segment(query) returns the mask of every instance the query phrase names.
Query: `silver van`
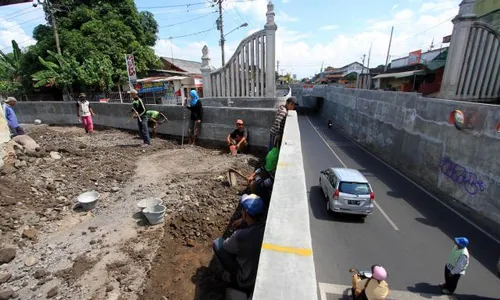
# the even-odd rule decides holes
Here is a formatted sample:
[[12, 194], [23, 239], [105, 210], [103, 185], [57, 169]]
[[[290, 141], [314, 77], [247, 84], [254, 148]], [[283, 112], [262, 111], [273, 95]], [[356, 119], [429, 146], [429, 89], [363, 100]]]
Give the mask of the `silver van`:
[[374, 205], [374, 195], [373, 190], [367, 179], [357, 170], [345, 168], [330, 168], [320, 172], [319, 184], [327, 200], [327, 210], [333, 212], [358, 215], [364, 218], [365, 217], [372, 213]]

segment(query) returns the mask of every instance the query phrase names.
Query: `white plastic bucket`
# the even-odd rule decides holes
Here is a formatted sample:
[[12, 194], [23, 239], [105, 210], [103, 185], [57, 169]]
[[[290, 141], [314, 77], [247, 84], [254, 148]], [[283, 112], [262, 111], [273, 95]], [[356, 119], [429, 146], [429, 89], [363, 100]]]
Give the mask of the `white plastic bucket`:
[[148, 207], [156, 206], [158, 205], [162, 205], [163, 203], [163, 201], [159, 198], [145, 198], [147, 199], [142, 199], [142, 200], [138, 202], [137, 206], [142, 210]]
[[100, 194], [96, 191], [90, 191], [83, 193], [78, 196], [77, 199], [78, 202], [80, 207], [85, 210], [90, 210], [94, 208], [95, 208], [98, 198], [99, 200]]
[[162, 205], [158, 205], [154, 206], [146, 207], [143, 211], [143, 213], [149, 222], [149, 223], [153, 225], [163, 223], [165, 215], [166, 210], [166, 206]]

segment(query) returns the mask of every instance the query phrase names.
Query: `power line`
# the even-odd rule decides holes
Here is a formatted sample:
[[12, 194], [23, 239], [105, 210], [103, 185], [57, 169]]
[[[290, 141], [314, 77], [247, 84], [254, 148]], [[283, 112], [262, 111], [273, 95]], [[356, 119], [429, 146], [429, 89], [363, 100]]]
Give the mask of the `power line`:
[[16, 18], [20, 16], [28, 14], [34, 12], [38, 10], [37, 8], [33, 8], [33, 9], [27, 12], [21, 14], [15, 15], [11, 17], [7, 18], [3, 18], [4, 21], [10, 20], [11, 19]]
[[27, 7], [23, 9], [22, 9], [6, 15], [1, 17], [3, 20], [6, 17], [8, 17], [12, 15], [15, 15], [23, 11], [31, 9], [31, 7]]
[[8, 27], [4, 28], [0, 28], [0, 30], [5, 30], [16, 27], [20, 25], [25, 24], [39, 19], [46, 18], [42, 16], [43, 17], [39, 17], [29, 20], [26, 21], [21, 23], [16, 23], [15, 25]]
[[207, 14], [191, 19], [184, 21], [179, 22], [167, 25], [159, 27], [159, 28], [163, 28], [172, 27], [177, 25], [186, 23], [203, 18], [212, 14], [217, 13], [217, 11], [214, 11]]
[[211, 9], [211, 7], [203, 7], [199, 8], [192, 9], [184, 10], [171, 11], [161, 12], [153, 12], [154, 15], [167, 14], [183, 14], [196, 11]]
[[438, 24], [426, 29], [425, 30], [411, 36], [409, 36], [409, 38], [414, 37], [426, 32], [439, 26], [445, 23], [446, 22], [450, 21], [455, 17], [451, 17], [453, 18], [450, 18]]
[[192, 36], [200, 34], [214, 30], [215, 27], [212, 27], [212, 28], [205, 30], [197, 32], [184, 35], [170, 37], [160, 38], [163, 39], [174, 39], [181, 38], [185, 37]]
[[190, 6], [194, 6], [198, 5], [207, 4], [206, 2], [199, 2], [195, 3], [182, 4], [172, 5], [159, 6], [141, 7], [136, 7], [139, 9], [151, 9], [168, 8], [179, 7], [183, 7], [185, 6], [189, 8]]
[[[16, 43], [19, 45], [20, 45], [25, 43], [31, 40], [35, 40], [36, 41], [34, 38], [30, 38], [24, 41]], [[12, 48], [12, 44], [11, 46], [3, 47], [5, 48], [0, 49], [0, 51], [2, 51], [6, 49]]]

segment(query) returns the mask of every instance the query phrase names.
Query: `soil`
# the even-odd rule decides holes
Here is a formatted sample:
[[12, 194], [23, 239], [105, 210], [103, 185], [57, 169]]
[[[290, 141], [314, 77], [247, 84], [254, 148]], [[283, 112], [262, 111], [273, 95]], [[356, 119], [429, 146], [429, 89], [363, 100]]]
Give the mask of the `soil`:
[[[224, 151], [191, 146], [181, 147], [175, 142], [155, 138], [151, 147], [140, 149], [141, 141], [136, 134], [110, 129], [97, 130], [91, 137], [78, 127], [54, 127], [40, 125], [25, 127], [26, 131], [42, 148], [34, 153], [10, 145], [0, 176], [0, 250], [10, 247], [17, 249], [14, 260], [0, 266], [0, 273], [12, 274], [11, 278], [0, 286], [0, 290], [11, 288], [20, 299], [43, 299], [49, 296], [55, 299], [148, 299], [223, 299], [224, 287], [217, 278], [221, 268], [213, 258], [212, 240], [223, 234], [229, 234], [228, 224], [238, 216], [237, 209], [239, 196], [245, 188], [245, 181], [233, 188], [227, 184], [226, 171], [232, 167], [248, 175], [257, 159], [250, 155], [230, 156]], [[151, 226], [137, 207], [139, 200], [149, 197], [161, 198], [167, 209], [164, 224]], [[95, 189], [100, 195], [96, 207], [88, 212], [76, 206], [76, 198], [80, 193]]]

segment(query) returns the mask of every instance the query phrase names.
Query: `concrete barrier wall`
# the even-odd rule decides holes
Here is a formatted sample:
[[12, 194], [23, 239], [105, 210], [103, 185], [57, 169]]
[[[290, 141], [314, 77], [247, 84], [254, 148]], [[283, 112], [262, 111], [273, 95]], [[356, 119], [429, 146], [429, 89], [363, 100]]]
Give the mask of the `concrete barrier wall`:
[[[258, 147], [267, 147], [269, 139], [269, 129], [274, 119], [275, 113], [275, 108], [263, 109], [253, 108], [212, 107], [204, 107], [204, 119], [200, 136], [201, 140], [213, 141], [222, 143], [226, 141], [227, 134], [234, 130], [236, 119], [243, 119], [249, 131], [251, 145]], [[25, 123], [33, 123], [35, 119], [40, 119], [44, 123], [59, 125], [72, 124], [79, 124], [76, 115], [76, 106], [74, 102], [19, 102], [15, 108], [20, 122]], [[133, 130], [137, 130], [137, 124], [134, 119], [127, 125], [126, 123], [131, 115], [131, 104], [111, 103], [92, 103], [92, 107], [97, 115], [93, 118], [94, 124], [110, 127]], [[181, 106], [157, 105], [147, 105], [148, 109], [162, 111], [169, 119], [171, 123], [166, 123], [159, 127], [158, 133], [176, 136], [182, 136], [183, 120], [185, 116], [184, 122], [185, 134], [189, 123], [190, 112]]]
[[258, 270], [256, 285], [254, 292], [253, 299], [318, 299], [315, 269], [314, 265], [310, 232], [309, 213], [300, 134], [296, 111], [290, 111], [285, 126], [283, 139], [269, 210]]
[[279, 98], [236, 98], [233, 97], [229, 98], [203, 98], [202, 101], [204, 106], [206, 107], [210, 106], [215, 107], [234, 107], [257, 108], [266, 108], [268, 109], [273, 108], [277, 108], [280, 104], [284, 104], [286, 100]]
[[[325, 98], [321, 111], [322, 117], [334, 120], [347, 134], [366, 146], [392, 164], [409, 174], [419, 178], [495, 221], [500, 222], [500, 160], [498, 156], [500, 145], [500, 136], [495, 127], [500, 123], [500, 106], [463, 102], [421, 97], [417, 94], [336, 88], [319, 86], [302, 95]], [[449, 121], [451, 112], [456, 109], [461, 110], [471, 129], [457, 130]]]

